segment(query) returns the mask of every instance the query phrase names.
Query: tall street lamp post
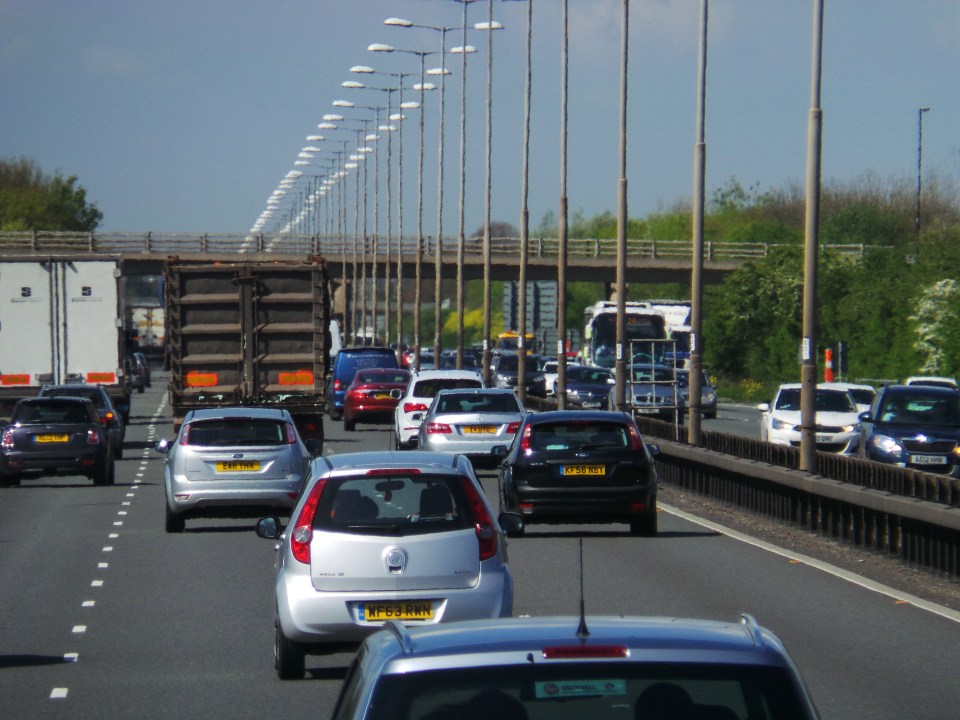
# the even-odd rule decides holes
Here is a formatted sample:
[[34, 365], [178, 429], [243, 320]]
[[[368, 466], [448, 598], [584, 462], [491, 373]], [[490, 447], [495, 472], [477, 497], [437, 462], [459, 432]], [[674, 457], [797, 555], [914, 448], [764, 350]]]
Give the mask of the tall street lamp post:
[[566, 349], [566, 315], [567, 311], [566, 292], [566, 276], [568, 255], [567, 236], [568, 203], [567, 192], [567, 160], [568, 106], [569, 32], [568, 25], [569, 15], [568, 0], [563, 0], [562, 18], [561, 81], [561, 127], [560, 150], [560, 193], [558, 231], [557, 286], [557, 319], [558, 343], [557, 352], [558, 368], [556, 396], [558, 409], [566, 409], [567, 366]]
[[616, 292], [617, 296], [616, 311], [615, 410], [626, 411], [626, 367], [625, 356], [626, 328], [625, 317], [627, 230], [627, 183], [626, 170], [627, 148], [627, 87], [629, 24], [629, 0], [623, 0], [622, 23], [619, 148], [619, 170], [617, 210]]
[[[532, 22], [533, 0], [527, 0], [526, 70], [525, 79], [521, 191], [520, 243], [519, 254], [519, 298], [518, 395], [522, 405], [526, 402], [526, 379], [527, 283], [527, 275], [529, 232], [529, 210], [528, 205], [530, 122], [532, 75]], [[487, 330], [484, 341], [489, 340], [489, 299], [485, 308], [485, 326]], [[490, 363], [488, 358], [483, 364], [488, 375]], [[489, 236], [489, 216], [486, 229]], [[490, 294], [485, 287], [485, 296]], [[489, 259], [489, 247], [486, 255]]]
[[918, 110], [918, 137], [917, 160], [917, 188], [916, 203], [915, 234], [918, 253], [919, 255], [919, 245], [921, 225], [922, 178], [922, 154], [923, 132], [923, 115], [930, 110], [930, 107], [920, 107]]

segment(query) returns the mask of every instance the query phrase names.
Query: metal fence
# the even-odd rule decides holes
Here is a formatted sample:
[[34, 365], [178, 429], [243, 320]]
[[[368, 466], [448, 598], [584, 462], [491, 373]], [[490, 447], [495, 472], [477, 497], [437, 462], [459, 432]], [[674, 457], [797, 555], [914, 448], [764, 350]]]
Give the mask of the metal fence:
[[[174, 255], [196, 253], [212, 254], [261, 253], [327, 255], [372, 254], [375, 239], [341, 235], [255, 234], [203, 233], [84, 233], [34, 231], [0, 232], [0, 254], [98, 253], [103, 254], [143, 254]], [[706, 261], [741, 261], [764, 257], [777, 247], [792, 247], [800, 251], [800, 245], [789, 246], [766, 243], [708, 242], [703, 246]], [[671, 259], [690, 258], [692, 251], [691, 240], [628, 239], [628, 258]], [[573, 238], [568, 241], [568, 253], [571, 258], [616, 258], [616, 239], [593, 239]], [[558, 240], [549, 236], [530, 239], [529, 250], [532, 257], [557, 257]], [[520, 240], [513, 237], [491, 237], [491, 251], [494, 256], [516, 256], [519, 252]], [[823, 245], [823, 251], [862, 256], [870, 246], [859, 244]], [[405, 236], [398, 240], [402, 255], [414, 257], [419, 243], [417, 236]], [[471, 237], [463, 239], [465, 254], [482, 255], [483, 245], [482, 238]], [[375, 240], [382, 256], [388, 251], [396, 253], [398, 238], [379, 237]], [[444, 253], [454, 253], [459, 242], [457, 237], [444, 237], [441, 248]], [[431, 255], [437, 246], [436, 237], [424, 237], [424, 252]]]

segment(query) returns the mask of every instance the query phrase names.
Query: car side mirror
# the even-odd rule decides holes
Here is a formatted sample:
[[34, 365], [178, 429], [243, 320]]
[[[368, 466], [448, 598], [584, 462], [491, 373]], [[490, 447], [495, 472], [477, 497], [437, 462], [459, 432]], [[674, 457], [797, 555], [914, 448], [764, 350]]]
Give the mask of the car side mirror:
[[266, 539], [277, 540], [280, 536], [282, 531], [279, 517], [265, 517], [258, 520], [256, 526], [256, 532], [257, 536]]
[[757, 409], [761, 411], [762, 412], [768, 412], [770, 411], [770, 407], [769, 403], [762, 403], [757, 405]]
[[166, 454], [169, 453], [173, 441], [165, 438], [158, 441], [154, 447], [155, 451], [162, 454]]
[[871, 412], [867, 411], [860, 414], [858, 418], [861, 422], [865, 422], [870, 423], [874, 422], [873, 416], [872, 416]]
[[647, 450], [651, 457], [656, 457], [660, 454], [660, 450], [659, 445], [655, 444], [646, 444]]
[[508, 445], [498, 445], [491, 448], [491, 455], [496, 458], [502, 458], [506, 456], [508, 451]]
[[517, 513], [503, 512], [498, 517], [498, 522], [505, 533], [507, 537], [514, 538], [520, 537], [524, 534], [525, 526], [522, 516]]

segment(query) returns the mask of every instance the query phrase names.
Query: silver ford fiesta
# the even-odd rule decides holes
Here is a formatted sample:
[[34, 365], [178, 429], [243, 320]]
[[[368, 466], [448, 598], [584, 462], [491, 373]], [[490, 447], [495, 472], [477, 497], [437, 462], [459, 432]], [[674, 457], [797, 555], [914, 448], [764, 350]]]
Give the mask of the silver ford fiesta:
[[277, 545], [275, 663], [280, 679], [300, 678], [305, 672], [305, 655], [350, 650], [389, 620], [420, 626], [461, 620], [508, 617], [512, 614], [513, 582], [506, 560], [503, 532], [468, 460], [462, 456], [413, 451], [356, 453], [316, 458], [309, 480], [284, 531], [277, 517], [262, 518], [256, 526], [259, 537], [281, 540]]

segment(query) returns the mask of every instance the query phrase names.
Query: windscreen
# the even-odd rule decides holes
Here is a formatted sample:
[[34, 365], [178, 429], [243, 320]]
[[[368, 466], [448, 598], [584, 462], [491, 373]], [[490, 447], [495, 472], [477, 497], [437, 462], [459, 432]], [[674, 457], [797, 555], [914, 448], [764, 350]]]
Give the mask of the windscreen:
[[960, 426], [960, 399], [952, 396], [944, 397], [932, 397], [919, 395], [914, 397], [902, 396], [890, 396], [885, 399], [878, 415], [878, 421], [888, 423], [935, 426], [956, 428]]
[[497, 393], [495, 394], [471, 394], [467, 395], [453, 394], [443, 395], [437, 399], [437, 413], [520, 413], [521, 409], [515, 396], [511, 393]]
[[216, 420], [198, 421], [189, 424], [187, 432], [187, 444], [195, 446], [218, 447], [230, 447], [276, 445], [286, 444], [288, 435], [286, 422], [273, 420], [234, 419], [220, 419]]
[[565, 661], [561, 663], [532, 662], [524, 665], [490, 666], [410, 672], [382, 677], [377, 683], [366, 720], [476, 720], [492, 718], [499, 720], [584, 720], [640, 720], [664, 718], [705, 718], [731, 720], [799, 720], [811, 718], [802, 691], [787, 669], [728, 664], [645, 663], [614, 663]]
[[530, 447], [535, 450], [565, 450], [589, 447], [594, 448], [624, 448], [629, 446], [630, 440], [628, 427], [620, 423], [604, 423], [571, 421], [536, 425], [532, 426], [530, 438]]
[[478, 388], [482, 387], [482, 382], [478, 377], [476, 380], [463, 378], [439, 378], [420, 381], [416, 383], [413, 391], [413, 397], [424, 398], [433, 398], [440, 390], [447, 389], [461, 389]]
[[37, 424], [55, 424], [59, 423], [74, 424], [90, 423], [91, 421], [86, 409], [83, 405], [74, 402], [66, 403], [55, 403], [27, 403], [18, 405], [11, 420], [12, 424], [26, 425]]
[[431, 477], [399, 473], [395, 476], [387, 475], [350, 477], [337, 481], [329, 481], [322, 495], [314, 521], [314, 528], [342, 532], [406, 535], [442, 532], [472, 527], [471, 513], [457, 476]]

